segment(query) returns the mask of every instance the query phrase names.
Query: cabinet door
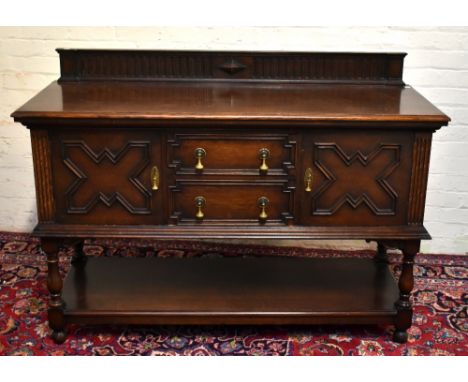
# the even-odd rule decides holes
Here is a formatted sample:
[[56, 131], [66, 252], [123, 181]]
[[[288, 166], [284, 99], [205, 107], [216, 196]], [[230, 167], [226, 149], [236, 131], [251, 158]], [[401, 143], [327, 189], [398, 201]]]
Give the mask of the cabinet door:
[[407, 225], [407, 216], [411, 171], [413, 136], [412, 132], [394, 131], [373, 131], [354, 129], [318, 130], [307, 135], [302, 148], [302, 175], [299, 181], [301, 199], [303, 203], [301, 222], [307, 225], [325, 226], [338, 225], [362, 226], [377, 225]]
[[51, 133], [54, 194], [57, 212], [56, 221], [61, 223], [126, 225], [127, 224], [161, 224], [163, 195], [161, 181], [164, 177], [161, 159], [161, 141], [159, 135], [149, 130], [103, 128], [89, 129], [61, 129]]

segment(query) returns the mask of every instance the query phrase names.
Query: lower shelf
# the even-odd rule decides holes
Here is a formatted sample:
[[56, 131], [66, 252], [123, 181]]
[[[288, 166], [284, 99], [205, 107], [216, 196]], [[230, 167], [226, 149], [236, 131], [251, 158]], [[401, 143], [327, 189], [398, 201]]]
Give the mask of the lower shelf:
[[394, 303], [398, 297], [398, 288], [386, 265], [377, 263], [370, 259], [321, 259], [270, 257], [231, 258], [227, 257], [205, 258], [115, 258], [89, 258], [85, 265], [73, 266], [66, 278], [63, 293], [66, 322], [108, 324], [351, 324], [391, 323], [396, 313]]

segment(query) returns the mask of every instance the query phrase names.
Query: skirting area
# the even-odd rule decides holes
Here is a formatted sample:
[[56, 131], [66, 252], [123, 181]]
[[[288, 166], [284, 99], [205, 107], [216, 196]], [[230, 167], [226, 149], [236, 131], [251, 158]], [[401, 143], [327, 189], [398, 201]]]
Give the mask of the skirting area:
[[[393, 330], [391, 326], [258, 326], [254, 327], [232, 326], [221, 327], [171, 326], [146, 327], [70, 326], [70, 334], [64, 345], [56, 345], [49, 337], [46, 315], [48, 293], [45, 285], [46, 267], [45, 257], [39, 252], [37, 240], [25, 234], [0, 233], [0, 355], [247, 355], [468, 355], [468, 256], [420, 255], [416, 257], [414, 302], [415, 314], [407, 345], [400, 345], [390, 341], [389, 331]], [[88, 256], [154, 257], [208, 257], [231, 256], [288, 256], [326, 258], [352, 257], [369, 258], [375, 254], [371, 251], [336, 251], [220, 244], [180, 241], [112, 241], [88, 241], [85, 250]], [[72, 250], [66, 246], [62, 251], [61, 264], [64, 273], [68, 271]], [[390, 268], [394, 274], [398, 274], [397, 255], [390, 255]]]

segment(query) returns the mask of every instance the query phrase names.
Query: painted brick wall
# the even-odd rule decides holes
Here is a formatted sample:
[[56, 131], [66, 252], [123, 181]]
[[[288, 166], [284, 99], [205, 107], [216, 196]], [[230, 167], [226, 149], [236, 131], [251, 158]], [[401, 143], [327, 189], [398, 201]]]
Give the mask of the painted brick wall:
[[[58, 76], [59, 64], [55, 47], [187, 49], [303, 50], [408, 51], [405, 63], [405, 81], [411, 84], [452, 118], [451, 126], [438, 132], [434, 138], [429, 181], [425, 223], [434, 240], [423, 243], [423, 251], [437, 253], [468, 253], [468, 27], [412, 27], [332, 27], [204, 28], [182, 27], [148, 28], [104, 27], [100, 28], [64, 27], [43, 28], [31, 27], [2, 27], [0, 34], [0, 230], [30, 231], [36, 222], [35, 199], [29, 132], [19, 125], [14, 125], [9, 115], [16, 108]], [[362, 243], [355, 242], [351, 246], [362, 247]]]

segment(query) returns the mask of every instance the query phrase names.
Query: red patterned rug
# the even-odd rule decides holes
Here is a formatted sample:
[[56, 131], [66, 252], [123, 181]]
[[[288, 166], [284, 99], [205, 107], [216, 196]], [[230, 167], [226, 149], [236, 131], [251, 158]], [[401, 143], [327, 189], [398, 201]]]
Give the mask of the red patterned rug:
[[[284, 327], [276, 326], [254, 327], [210, 327], [182, 326], [141, 328], [137, 327], [95, 327], [70, 326], [68, 340], [62, 345], [57, 345], [50, 339], [46, 318], [47, 292], [45, 283], [46, 271], [45, 257], [40, 253], [37, 240], [25, 234], [0, 233], [0, 355], [468, 355], [468, 256], [428, 255], [417, 255], [415, 271], [416, 279], [414, 297], [415, 313], [407, 344], [401, 345], [390, 341], [392, 326], [324, 327]], [[99, 241], [87, 241], [85, 252], [90, 256], [188, 256], [273, 255], [323, 257], [374, 256], [373, 251], [336, 251], [205, 243], [201, 242], [167, 241]], [[63, 273], [67, 271], [73, 250], [66, 247], [61, 251], [61, 262]], [[391, 267], [396, 276], [399, 272], [399, 255], [390, 255]]]

